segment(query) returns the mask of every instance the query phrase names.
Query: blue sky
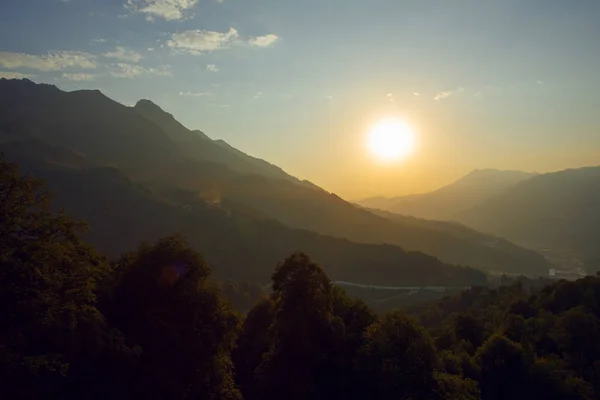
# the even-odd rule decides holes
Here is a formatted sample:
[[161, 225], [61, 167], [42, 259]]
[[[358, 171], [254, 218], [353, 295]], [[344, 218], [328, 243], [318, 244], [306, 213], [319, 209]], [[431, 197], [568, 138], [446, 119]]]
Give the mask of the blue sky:
[[[290, 173], [313, 181], [346, 197], [400, 194], [433, 189], [475, 168], [521, 169], [540, 172], [600, 163], [600, 22], [600, 2], [596, 0], [411, 0], [68, 0], [3, 0], [0, 4], [0, 77], [30, 77], [33, 81], [52, 83], [63, 89], [98, 88], [116, 100], [131, 106], [141, 97], [155, 101], [190, 128], [203, 130], [212, 138], [222, 138], [242, 150], [280, 165]], [[416, 129], [418, 149], [410, 159], [388, 165], [375, 162], [365, 152], [364, 137], [369, 125], [386, 115], [403, 117]]]

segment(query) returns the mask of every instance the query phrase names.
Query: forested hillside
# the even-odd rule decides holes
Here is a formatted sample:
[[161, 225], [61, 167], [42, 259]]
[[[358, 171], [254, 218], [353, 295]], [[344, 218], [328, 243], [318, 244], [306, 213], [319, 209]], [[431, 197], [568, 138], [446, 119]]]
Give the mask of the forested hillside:
[[600, 277], [591, 277], [575, 282], [561, 282], [541, 288], [521, 284], [497, 289], [474, 288], [455, 297], [412, 310], [415, 319], [401, 311], [377, 315], [359, 300], [354, 300], [333, 285], [324, 270], [303, 253], [293, 253], [273, 268], [271, 294], [258, 302], [243, 319], [229, 306], [211, 280], [211, 269], [181, 236], [164, 237], [140, 246], [110, 261], [80, 239], [82, 225], [50, 211], [47, 193], [40, 181], [19, 174], [14, 165], [0, 162], [0, 311], [4, 320], [0, 327], [0, 397], [12, 399], [50, 398], [71, 399], [275, 399], [481, 399], [485, 400], [532, 399], [595, 399], [600, 391], [600, 319]]

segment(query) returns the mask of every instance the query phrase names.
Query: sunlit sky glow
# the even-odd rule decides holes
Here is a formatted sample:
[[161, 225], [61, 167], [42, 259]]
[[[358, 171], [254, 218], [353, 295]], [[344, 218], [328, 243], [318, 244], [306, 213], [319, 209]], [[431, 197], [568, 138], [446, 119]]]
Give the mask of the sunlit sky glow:
[[369, 130], [367, 137], [366, 144], [374, 157], [378, 160], [386, 162], [393, 162], [402, 161], [407, 157], [411, 155], [415, 148], [415, 142], [416, 140], [414, 130], [402, 118], [386, 118], [376, 122]]
[[[150, 98], [192, 129], [201, 129], [214, 138], [222, 138], [247, 153], [274, 162], [292, 174], [312, 181], [347, 198], [411, 193], [433, 189], [476, 168], [520, 169], [540, 172], [600, 163], [600, 47], [597, 42], [600, 35], [600, 0], [514, 0], [492, 1], [470, 0], [72, 0], [3, 0], [0, 4], [0, 77], [30, 77], [33, 81], [52, 83], [63, 89], [98, 88], [116, 100], [132, 106], [138, 98]], [[374, 163], [363, 138], [376, 120], [395, 115], [403, 116], [418, 133], [418, 151], [400, 163]]]

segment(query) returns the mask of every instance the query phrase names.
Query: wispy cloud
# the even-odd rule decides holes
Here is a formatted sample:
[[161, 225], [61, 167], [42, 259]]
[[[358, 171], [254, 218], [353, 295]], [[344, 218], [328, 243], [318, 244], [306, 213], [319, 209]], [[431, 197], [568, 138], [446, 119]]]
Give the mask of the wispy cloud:
[[31, 78], [36, 76], [34, 75], [21, 73], [17, 72], [9, 71], [0, 71], [0, 78], [11, 79], [18, 79]]
[[173, 34], [171, 39], [166, 43], [171, 48], [194, 54], [199, 54], [203, 52], [208, 52], [230, 47], [239, 36], [237, 30], [231, 27], [228, 32], [222, 32], [203, 30], [190, 30]]
[[206, 66], [206, 70], [212, 72], [219, 72], [219, 68], [214, 64], [209, 64], [207, 65]]
[[276, 41], [280, 40], [278, 36], [274, 34], [267, 34], [267, 35], [255, 37], [256, 38], [252, 38], [247, 42], [252, 46], [263, 47], [267, 47], [273, 45]]
[[149, 68], [138, 65], [134, 65], [125, 63], [117, 63], [110, 66], [110, 73], [113, 77], [120, 78], [132, 78], [148, 76], [171, 76], [171, 71], [169, 66], [163, 66], [156, 68]]
[[104, 57], [109, 58], [117, 59], [119, 60], [132, 62], [136, 63], [140, 61], [143, 57], [142, 55], [138, 53], [121, 46], [117, 46], [114, 51], [107, 52], [103, 54]]
[[388, 93], [387, 92], [386, 96], [389, 102], [393, 103], [395, 100], [395, 98], [394, 93], [390, 93], [392, 92]]
[[262, 97], [263, 96], [263, 92], [257, 92], [254, 96], [255, 99], [258, 99]]
[[61, 78], [66, 79], [72, 81], [91, 81], [95, 80], [98, 76], [97, 74], [79, 73], [63, 73]]
[[436, 94], [433, 99], [436, 100], [436, 101], [445, 99], [450, 97], [453, 93], [450, 91], [444, 91]]
[[168, 21], [175, 20], [180, 20], [184, 18], [186, 12], [195, 6], [198, 2], [198, 0], [127, 0], [125, 4], [126, 8], [132, 11], [145, 14], [148, 20], [151, 21], [156, 17], [162, 18]]
[[456, 89], [451, 91], [450, 90], [438, 92], [433, 98], [433, 100], [437, 101], [446, 99], [450, 97], [461, 93], [464, 92], [464, 88], [460, 87]]
[[242, 39], [235, 28], [230, 28], [227, 32], [223, 32], [203, 30], [190, 30], [179, 33], [174, 33], [167, 44], [172, 49], [193, 54], [199, 54], [229, 48], [235, 45], [244, 45], [256, 47], [269, 47], [279, 40], [278, 36], [274, 34], [269, 34], [248, 39]]
[[214, 94], [211, 92], [192, 92], [189, 91], [185, 92], [180, 92], [179, 94], [180, 96], [193, 97], [200, 97], [211, 96]]
[[65, 51], [49, 53], [44, 55], [34, 55], [22, 53], [4, 52], [0, 52], [0, 66], [10, 69], [17, 69], [22, 68], [43, 71], [56, 71], [75, 67], [87, 69], [93, 69], [97, 67], [97, 63], [94, 55], [83, 52], [74, 52]]

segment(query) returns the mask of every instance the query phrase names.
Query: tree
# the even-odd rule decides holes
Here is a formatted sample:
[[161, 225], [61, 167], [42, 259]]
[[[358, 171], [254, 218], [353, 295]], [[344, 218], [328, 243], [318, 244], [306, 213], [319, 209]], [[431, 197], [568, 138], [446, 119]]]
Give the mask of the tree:
[[475, 357], [477, 362], [481, 369], [481, 379], [480, 383], [483, 400], [526, 399], [527, 360], [525, 354], [521, 345], [515, 343], [503, 336], [495, 334], [491, 336], [477, 351]]
[[200, 255], [190, 248], [186, 240], [178, 235], [161, 239], [152, 244], [144, 244], [136, 251], [122, 257], [119, 263], [119, 276], [106, 311], [109, 320], [126, 334], [129, 340], [140, 346], [143, 352], [140, 361], [140, 365], [129, 389], [131, 397], [181, 399], [185, 398], [208, 399], [237, 399], [241, 397], [233, 383], [233, 367], [230, 357], [238, 321], [230, 308], [222, 300], [218, 290], [208, 282], [210, 270]]
[[[108, 389], [108, 384], [103, 375], [96, 375], [97, 367], [108, 358], [117, 359], [119, 352], [126, 349], [119, 334], [108, 329], [105, 319], [96, 307], [96, 289], [98, 282], [106, 278], [109, 268], [107, 262], [78, 237], [85, 225], [70, 220], [63, 214], [50, 213], [50, 195], [41, 181], [20, 173], [17, 167], [0, 159], [0, 312], [2, 319], [0, 326], [0, 394], [7, 398], [63, 397], [67, 392], [74, 396], [82, 389], [90, 399]], [[91, 384], [84, 388], [83, 382]]]
[[397, 311], [387, 314], [367, 328], [365, 333], [366, 343], [361, 351], [359, 363], [362, 367], [363, 381], [363, 390], [359, 398], [388, 399], [427, 399], [433, 397], [434, 381], [433, 372], [437, 363], [435, 349], [432, 341], [427, 332], [414, 321], [401, 312]]
[[332, 316], [332, 290], [330, 281], [320, 267], [311, 261], [307, 255], [300, 253], [295, 253], [278, 265], [272, 277], [273, 285], [272, 297], [277, 307], [271, 330], [272, 343], [257, 373], [261, 399], [325, 399], [335, 395], [328, 392], [328, 381], [323, 377], [332, 372], [327, 367], [330, 363], [331, 357], [339, 343], [336, 339], [343, 324]]
[[269, 296], [259, 301], [249, 312], [245, 319], [240, 333], [237, 339], [236, 347], [233, 353], [233, 357], [236, 375], [236, 382], [242, 393], [245, 400], [253, 400], [258, 398], [255, 376], [256, 371], [262, 361], [264, 356], [269, 350], [271, 343], [271, 336], [270, 331], [271, 325], [274, 320], [276, 309], [276, 304]]
[[564, 358], [578, 373], [583, 378], [592, 382], [596, 391], [600, 392], [600, 363], [597, 362], [600, 358], [600, 343], [598, 339], [600, 335], [600, 321], [594, 314], [585, 312], [581, 307], [577, 307], [561, 314], [557, 321], [557, 323], [550, 335], [562, 353]]
[[477, 382], [471, 379], [462, 377], [458, 375], [449, 374], [436, 372], [434, 375], [436, 386], [437, 395], [439, 399], [448, 400], [478, 400], [482, 397]]
[[485, 334], [484, 326], [480, 320], [468, 314], [459, 314], [454, 318], [453, 324], [456, 340], [459, 341], [463, 340], [469, 342], [474, 349], [480, 346], [484, 340]]

